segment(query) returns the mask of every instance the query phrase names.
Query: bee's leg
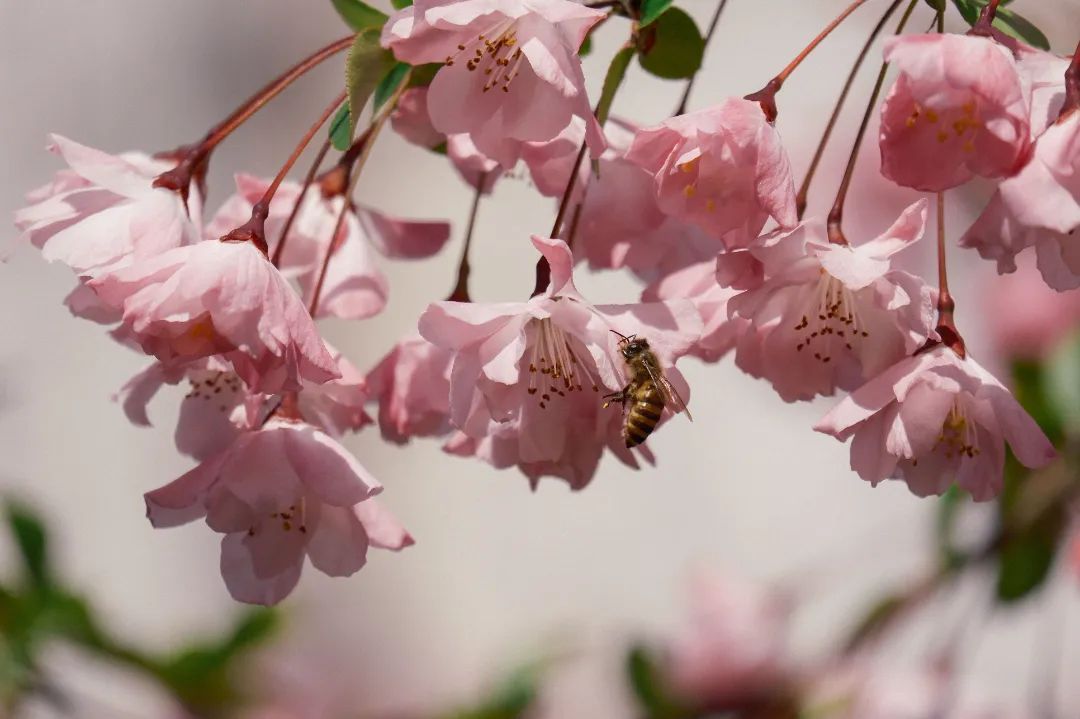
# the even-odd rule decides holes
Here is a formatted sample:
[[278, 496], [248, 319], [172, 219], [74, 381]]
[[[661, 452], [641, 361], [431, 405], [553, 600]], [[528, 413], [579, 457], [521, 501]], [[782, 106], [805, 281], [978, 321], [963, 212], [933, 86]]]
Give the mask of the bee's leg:
[[608, 400], [602, 405], [605, 409], [613, 404], [618, 403], [623, 409], [625, 412], [625, 406], [630, 397], [630, 392], [629, 392], [631, 385], [628, 383], [621, 391], [608, 394], [603, 396], [602, 399]]

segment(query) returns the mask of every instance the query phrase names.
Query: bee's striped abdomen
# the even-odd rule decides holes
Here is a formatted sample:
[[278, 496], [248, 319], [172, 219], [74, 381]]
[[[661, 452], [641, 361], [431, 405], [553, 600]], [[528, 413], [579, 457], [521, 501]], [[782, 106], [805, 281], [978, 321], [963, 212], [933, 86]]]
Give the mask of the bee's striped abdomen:
[[631, 392], [629, 409], [627, 413], [624, 429], [624, 439], [628, 448], [641, 444], [651, 434], [661, 417], [665, 405], [662, 394], [650, 378], [639, 383]]

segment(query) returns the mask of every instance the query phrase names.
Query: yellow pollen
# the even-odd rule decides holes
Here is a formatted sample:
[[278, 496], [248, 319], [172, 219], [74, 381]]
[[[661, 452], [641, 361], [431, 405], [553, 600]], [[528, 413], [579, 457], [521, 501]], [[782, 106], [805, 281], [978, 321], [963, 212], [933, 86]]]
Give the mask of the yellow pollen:
[[929, 123], [935, 123], [939, 120], [939, 116], [937, 112], [932, 109], [928, 109], [925, 114], [926, 118]]
[[939, 131], [937, 134], [937, 141], [940, 143], [944, 143], [948, 140], [949, 136], [946, 131]]
[[696, 188], [693, 182], [684, 187], [683, 193], [687, 199], [692, 198], [696, 192]]
[[708, 198], [706, 201], [705, 207], [708, 212], [715, 212], [716, 208], [716, 201], [712, 198]]

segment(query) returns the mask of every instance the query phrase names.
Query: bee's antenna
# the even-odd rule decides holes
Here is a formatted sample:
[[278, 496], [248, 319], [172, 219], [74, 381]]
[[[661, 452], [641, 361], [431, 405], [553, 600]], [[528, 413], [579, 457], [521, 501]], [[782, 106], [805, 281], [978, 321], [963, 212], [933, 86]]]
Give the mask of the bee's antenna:
[[628, 337], [624, 335], [616, 330], [612, 329], [609, 330], [614, 333], [623, 339], [623, 340], [628, 342], [631, 341], [632, 337]]

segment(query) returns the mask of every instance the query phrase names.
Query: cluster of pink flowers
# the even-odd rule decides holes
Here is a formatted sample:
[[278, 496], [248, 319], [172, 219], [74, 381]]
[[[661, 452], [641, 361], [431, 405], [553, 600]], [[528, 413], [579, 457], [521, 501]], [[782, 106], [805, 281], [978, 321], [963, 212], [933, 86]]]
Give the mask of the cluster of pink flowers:
[[[376, 258], [422, 258], [436, 254], [450, 236], [447, 223], [404, 220], [355, 204], [338, 189], [237, 176], [237, 190], [204, 225], [200, 178], [178, 193], [154, 180], [182, 160], [106, 154], [56, 136], [52, 147], [69, 165], [17, 215], [17, 225], [46, 258], [68, 264], [80, 280], [67, 302], [75, 314], [109, 326], [114, 339], [154, 359], [121, 393], [131, 420], [147, 425], [146, 402], [163, 384], [191, 383], [176, 428], [177, 447], [200, 463], [184, 476], [146, 495], [150, 521], [160, 527], [203, 518], [222, 538], [221, 570], [234, 597], [273, 604], [296, 585], [305, 556], [327, 575], [349, 575], [363, 566], [368, 546], [402, 549], [412, 538], [375, 498], [382, 486], [339, 444], [340, 436], [372, 422], [364, 407], [377, 402], [380, 432], [391, 442], [439, 436], [446, 452], [520, 470], [533, 482], [555, 475], [577, 490], [591, 481], [605, 448], [631, 468], [654, 459], [648, 448], [628, 449], [621, 413], [603, 403], [629, 383], [619, 336], [643, 336], [681, 397], [691, 396], [674, 363], [687, 354], [713, 363], [733, 350], [738, 367], [770, 382], [785, 402], [850, 392], [815, 428], [852, 442], [851, 465], [865, 480], [902, 479], [917, 495], [939, 494], [955, 482], [982, 500], [1000, 491], [1005, 441], [1028, 467], [1052, 460], [1054, 449], [1010, 393], [934, 323], [936, 289], [893, 265], [894, 256], [923, 237], [927, 201], [919, 199], [877, 237], [850, 244], [833, 236], [822, 220], [799, 218], [789, 159], [771, 117], [754, 101], [736, 98], [644, 128], [611, 120], [603, 128], [589, 106], [578, 49], [605, 13], [568, 0], [418, 0], [386, 21], [381, 41], [401, 63], [441, 63], [430, 84], [395, 94], [389, 125], [412, 143], [445, 151], [464, 179], [484, 195], [522, 162], [541, 195], [564, 198], [576, 209], [554, 238], [531, 234], [548, 281], [507, 302], [438, 301], [366, 377], [323, 340], [315, 318], [363, 319], [384, 310], [389, 287]], [[925, 35], [893, 39], [884, 52], [901, 73], [882, 109], [883, 174], [906, 187], [938, 193], [977, 176], [1001, 180], [991, 204], [961, 241], [1010, 271], [1015, 254], [1034, 245], [1045, 281], [1061, 291], [1079, 282], [1080, 111], [1063, 111], [1067, 61], [1026, 47], [1013, 51], [981, 36]], [[574, 285], [577, 260], [597, 269], [626, 268], [648, 284], [638, 302], [594, 305]], [[264, 245], [237, 230], [258, 215]]]

